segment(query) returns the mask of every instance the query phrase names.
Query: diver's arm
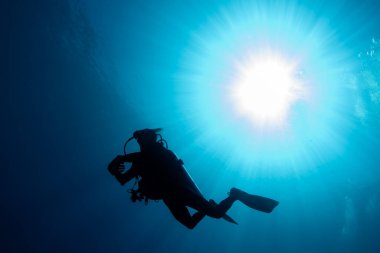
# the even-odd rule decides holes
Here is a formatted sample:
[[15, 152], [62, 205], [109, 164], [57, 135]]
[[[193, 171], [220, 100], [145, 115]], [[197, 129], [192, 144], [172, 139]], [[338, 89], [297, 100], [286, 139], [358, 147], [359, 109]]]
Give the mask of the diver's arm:
[[123, 156], [120, 156], [121, 161], [126, 162], [127, 162], [131, 163], [137, 161], [141, 155], [141, 153], [140, 152], [137, 152], [133, 153], [127, 154]]
[[114, 175], [115, 177], [121, 185], [123, 185], [130, 181], [132, 179], [137, 176], [137, 174], [133, 168], [132, 168], [123, 173], [118, 173]]
[[124, 164], [126, 162], [132, 162], [136, 161], [139, 155], [139, 153], [133, 153], [125, 156], [119, 155], [114, 158], [108, 166], [108, 169], [111, 174], [114, 175], [121, 185], [123, 185], [132, 179], [137, 176], [137, 172], [134, 166], [132, 165], [130, 169], [123, 173], [125, 169]]

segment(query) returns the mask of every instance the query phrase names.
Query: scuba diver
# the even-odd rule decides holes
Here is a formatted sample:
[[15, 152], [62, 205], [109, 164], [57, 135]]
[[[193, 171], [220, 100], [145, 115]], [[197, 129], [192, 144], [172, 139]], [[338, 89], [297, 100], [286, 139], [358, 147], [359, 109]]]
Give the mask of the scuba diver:
[[[135, 185], [129, 191], [133, 202], [144, 200], [162, 200], [169, 209], [174, 217], [178, 221], [188, 228], [193, 229], [206, 215], [215, 218], [222, 218], [232, 223], [238, 224], [230, 217], [226, 213], [237, 200], [250, 207], [259, 211], [270, 213], [279, 203], [278, 201], [264, 197], [250, 194], [236, 188], [231, 188], [228, 197], [217, 204], [214, 200], [206, 200], [186, 170], [183, 161], [176, 156], [172, 151], [168, 149], [167, 143], [159, 133], [163, 129], [145, 129], [134, 132], [132, 137], [127, 140], [124, 146], [124, 155], [119, 155], [114, 158], [108, 166], [109, 171], [118, 181], [122, 186], [136, 177]], [[135, 139], [140, 147], [140, 152], [126, 154], [125, 148], [129, 141]], [[125, 171], [124, 163], [131, 163], [131, 168]], [[187, 207], [197, 210], [192, 216]], [[138, 188], [134, 189], [137, 184]]]

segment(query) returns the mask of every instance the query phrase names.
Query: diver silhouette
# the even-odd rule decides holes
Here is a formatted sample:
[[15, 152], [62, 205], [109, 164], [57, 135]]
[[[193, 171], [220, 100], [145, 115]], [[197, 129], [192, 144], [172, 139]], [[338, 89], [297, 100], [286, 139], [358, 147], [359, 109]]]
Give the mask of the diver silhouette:
[[[217, 204], [214, 200], [206, 200], [186, 170], [183, 161], [176, 156], [172, 151], [168, 149], [166, 142], [159, 133], [163, 129], [145, 129], [134, 132], [132, 137], [127, 140], [124, 146], [124, 155], [119, 155], [114, 158], [108, 166], [109, 173], [113, 174], [122, 186], [134, 178], [136, 178], [136, 182], [130, 191], [132, 202], [144, 200], [162, 200], [177, 220], [188, 228], [193, 229], [206, 215], [215, 218], [223, 218], [228, 221], [237, 224], [233, 219], [226, 214], [235, 201], [238, 200], [249, 207], [263, 212], [270, 213], [279, 203], [278, 201], [264, 197], [250, 194], [236, 188], [231, 188], [228, 197]], [[140, 152], [126, 154], [125, 148], [128, 142], [135, 138], [140, 146]], [[131, 163], [131, 168], [125, 171], [124, 163]], [[197, 212], [191, 215], [187, 207], [194, 208]], [[138, 188], [134, 189], [137, 184]]]

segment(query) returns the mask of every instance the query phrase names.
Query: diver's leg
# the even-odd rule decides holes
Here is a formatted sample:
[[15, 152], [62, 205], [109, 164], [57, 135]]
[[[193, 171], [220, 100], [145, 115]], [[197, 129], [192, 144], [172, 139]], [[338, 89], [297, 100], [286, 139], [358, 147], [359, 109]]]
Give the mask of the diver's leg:
[[262, 212], [270, 213], [279, 203], [278, 201], [265, 197], [260, 196], [251, 194], [236, 188], [232, 188], [228, 197], [217, 204], [212, 200], [208, 201], [200, 196], [194, 196], [189, 199], [189, 206], [195, 209], [206, 213], [209, 217], [219, 218], [223, 217], [233, 204], [237, 200], [249, 207]]
[[206, 215], [215, 218], [220, 218], [224, 216], [225, 214], [231, 207], [236, 200], [237, 199], [233, 196], [229, 196], [218, 204], [214, 201], [212, 200], [208, 201], [203, 197], [195, 194], [191, 196], [188, 196], [186, 203], [186, 205], [199, 211], [203, 213], [206, 213]]
[[216, 215], [219, 215], [221, 217], [231, 208], [233, 204], [236, 200], [236, 198], [229, 196], [227, 198], [223, 200], [218, 204], [216, 206], [216, 203], [212, 200], [210, 200], [210, 203], [213, 204], [216, 209]]
[[199, 211], [192, 215], [190, 213], [186, 206], [184, 205], [180, 202], [175, 199], [169, 199], [171, 198], [167, 199], [163, 199], [164, 202], [171, 212], [176, 219], [178, 221], [182, 224], [186, 226], [187, 228], [192, 229], [204, 218], [206, 214], [203, 212]]

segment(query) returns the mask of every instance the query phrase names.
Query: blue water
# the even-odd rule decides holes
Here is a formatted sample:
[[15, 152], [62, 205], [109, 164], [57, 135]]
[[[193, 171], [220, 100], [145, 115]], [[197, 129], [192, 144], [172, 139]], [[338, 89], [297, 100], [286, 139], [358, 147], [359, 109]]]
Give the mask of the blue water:
[[[296, 252], [379, 252], [380, 214], [379, 160], [380, 136], [380, 20], [376, 1], [147, 1], [50, 1], [46, 0], [26, 1], [16, 0], [1, 5], [1, 56], [5, 63], [1, 77], [1, 231], [0, 252]], [[206, 197], [221, 201], [232, 186], [279, 200], [280, 204], [272, 214], [266, 214], [251, 210], [237, 202], [228, 213], [240, 224], [233, 225], [222, 220], [206, 218], [193, 230], [188, 230], [174, 219], [162, 202], [147, 204], [130, 202], [128, 194], [105, 169], [114, 156], [121, 153], [124, 142], [136, 129], [162, 127], [170, 148], [184, 160], [186, 167]], [[249, 50], [259, 50], [264, 45], [278, 51], [289, 58], [300, 60], [299, 76], [312, 91], [312, 100], [298, 102], [292, 107], [285, 127], [278, 129], [252, 125], [248, 119], [236, 115], [224, 98], [232, 74], [231, 61], [244, 58]], [[132, 152], [139, 148], [133, 142], [127, 149]]]

